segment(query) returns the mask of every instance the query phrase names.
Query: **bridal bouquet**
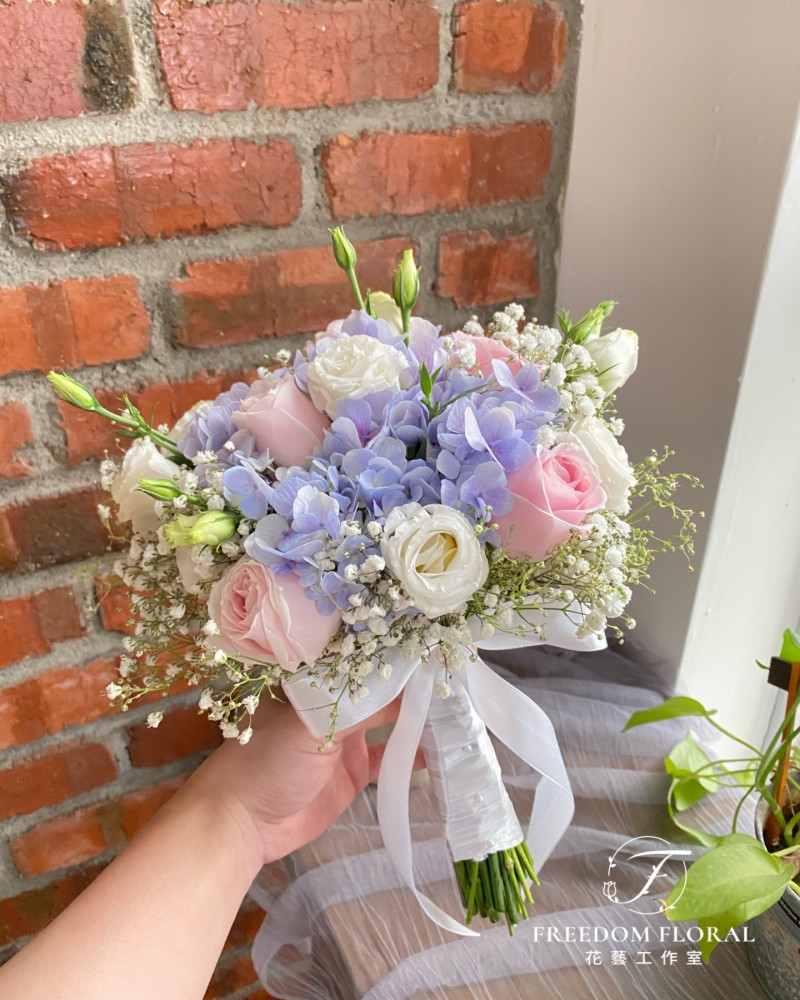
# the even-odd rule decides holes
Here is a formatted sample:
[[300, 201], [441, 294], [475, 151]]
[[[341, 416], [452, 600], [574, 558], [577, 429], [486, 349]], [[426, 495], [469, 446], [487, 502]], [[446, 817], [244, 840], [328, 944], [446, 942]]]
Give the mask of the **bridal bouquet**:
[[[135, 439], [120, 465], [109, 458], [102, 465], [102, 480], [131, 529], [128, 552], [115, 569], [132, 594], [135, 627], [109, 695], [127, 708], [139, 698], [180, 684], [202, 686], [199, 708], [219, 722], [224, 736], [248, 742], [251, 718], [264, 694], [288, 696], [321, 744], [404, 693], [400, 717], [387, 747], [378, 787], [378, 809], [386, 850], [413, 890], [407, 783], [420, 741], [445, 824], [469, 924], [475, 913], [514, 926], [531, 901], [530, 882], [572, 817], [572, 795], [551, 726], [542, 710], [483, 663], [479, 650], [544, 642], [571, 648], [598, 648], [607, 627], [634, 626], [624, 608], [657, 550], [692, 548], [692, 513], [674, 506], [673, 492], [681, 477], [661, 473], [667, 450], [632, 467], [618, 437], [624, 428], [614, 409], [615, 394], [637, 367], [637, 337], [628, 330], [601, 331], [614, 303], [605, 302], [574, 323], [562, 313], [558, 330], [526, 319], [521, 307], [511, 304], [484, 328], [475, 318], [446, 336], [427, 320], [410, 316], [419, 291], [418, 270], [408, 250], [394, 275], [392, 295], [360, 292], [354, 249], [339, 228], [333, 232], [334, 254], [350, 280], [358, 308], [293, 355], [279, 351], [278, 364], [187, 412], [173, 428], [152, 425], [127, 398], [119, 414], [105, 409], [90, 390], [63, 374], [48, 377], [64, 400], [111, 420], [121, 434]], [[486, 727], [542, 774], [527, 842], [503, 784]], [[675, 539], [660, 539], [647, 525], [648, 513], [666, 507], [679, 522]], [[449, 930], [471, 933], [419, 892], [425, 912]]]

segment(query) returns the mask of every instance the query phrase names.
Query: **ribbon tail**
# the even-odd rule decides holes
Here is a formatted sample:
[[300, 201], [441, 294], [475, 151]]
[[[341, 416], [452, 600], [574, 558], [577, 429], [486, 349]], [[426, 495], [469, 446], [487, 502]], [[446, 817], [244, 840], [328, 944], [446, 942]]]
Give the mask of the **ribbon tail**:
[[574, 813], [574, 798], [552, 723], [544, 711], [528, 697], [501, 677], [478, 657], [465, 668], [465, 680], [473, 705], [489, 730], [514, 753], [543, 777], [536, 790], [528, 831], [527, 842], [537, 868], [541, 868], [567, 829]]
[[377, 795], [378, 820], [386, 852], [398, 872], [429, 918], [442, 928], [456, 934], [468, 936], [478, 936], [476, 932], [457, 921], [416, 888], [413, 870], [412, 844], [409, 809], [409, 790], [414, 759], [428, 712], [432, 695], [434, 680], [434, 670], [416, 668], [405, 685], [400, 712], [394, 729], [387, 743], [379, 775]]

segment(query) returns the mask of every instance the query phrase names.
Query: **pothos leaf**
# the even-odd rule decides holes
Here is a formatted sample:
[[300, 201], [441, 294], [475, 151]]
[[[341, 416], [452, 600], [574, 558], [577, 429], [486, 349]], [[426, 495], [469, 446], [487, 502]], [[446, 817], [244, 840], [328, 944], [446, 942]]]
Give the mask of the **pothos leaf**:
[[779, 658], [789, 663], [800, 662], [800, 636], [790, 628], [787, 628], [783, 635], [783, 641]]
[[[697, 920], [699, 926], [705, 930], [714, 926], [721, 940], [732, 929], [766, 910], [779, 899], [794, 875], [794, 867], [771, 855], [751, 837], [736, 833], [720, 838], [719, 844], [697, 859], [670, 893], [665, 902], [667, 916], [672, 920]], [[706, 961], [718, 942], [704, 936], [700, 951]]]
[[677, 696], [668, 699], [664, 702], [650, 709], [640, 710], [632, 714], [624, 727], [624, 731], [644, 724], [676, 718], [690, 716], [708, 717], [713, 714], [715, 710], [708, 710], [697, 700], [683, 696]]

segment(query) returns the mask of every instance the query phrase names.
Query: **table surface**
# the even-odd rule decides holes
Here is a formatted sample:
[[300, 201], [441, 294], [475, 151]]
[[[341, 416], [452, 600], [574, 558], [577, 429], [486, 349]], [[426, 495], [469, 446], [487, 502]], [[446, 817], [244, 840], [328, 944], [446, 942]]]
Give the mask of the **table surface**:
[[[268, 912], [252, 956], [264, 984], [273, 996], [290, 1000], [579, 1000], [764, 1000], [750, 968], [745, 944], [729, 942], [716, 949], [708, 966], [698, 964], [697, 947], [686, 940], [687, 924], [673, 924], [659, 913], [634, 913], [658, 904], [649, 894], [630, 905], [610, 901], [603, 889], [614, 875], [618, 898], [629, 900], [645, 885], [653, 859], [631, 860], [631, 854], [652, 845], [652, 841], [624, 846], [632, 838], [662, 838], [680, 847], [696, 847], [678, 837], [664, 806], [668, 784], [663, 765], [664, 754], [691, 728], [701, 740], [709, 734], [693, 720], [678, 720], [621, 733], [630, 712], [660, 702], [655, 679], [612, 652], [596, 654], [587, 669], [585, 658], [556, 655], [540, 649], [511, 657], [509, 678], [548, 713], [557, 731], [577, 802], [574, 822], [543, 870], [530, 919], [520, 924], [512, 940], [504, 926], [476, 920], [481, 937], [466, 939], [445, 932], [424, 917], [410, 892], [401, 886], [383, 851], [375, 813], [375, 788], [369, 788], [327, 833], [279, 867], [266, 868], [252, 891]], [[416, 873], [421, 889], [458, 918], [463, 913], [429, 786], [419, 782], [410, 790]], [[519, 817], [528, 816], [537, 777], [498, 746], [498, 756]], [[716, 802], [702, 808], [721, 834], [730, 822], [730, 803]], [[681, 861], [673, 858], [663, 869], [662, 896], [679, 878]], [[609, 872], [610, 857], [620, 848], [615, 871]]]

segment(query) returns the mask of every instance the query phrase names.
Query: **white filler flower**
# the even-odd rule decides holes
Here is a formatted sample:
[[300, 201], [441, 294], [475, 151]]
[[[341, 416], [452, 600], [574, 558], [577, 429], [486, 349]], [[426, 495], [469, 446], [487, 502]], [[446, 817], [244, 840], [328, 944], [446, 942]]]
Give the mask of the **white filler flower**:
[[388, 515], [380, 549], [389, 568], [417, 609], [432, 618], [451, 612], [462, 606], [486, 580], [489, 568], [485, 554], [472, 526], [460, 512], [444, 505], [434, 504], [423, 507], [413, 502], [396, 508]]
[[365, 335], [338, 338], [308, 365], [307, 374], [309, 393], [316, 407], [324, 410], [333, 418], [339, 400], [344, 398], [355, 399], [383, 390], [395, 391], [400, 388], [399, 373], [410, 364], [400, 351], [373, 338]]

